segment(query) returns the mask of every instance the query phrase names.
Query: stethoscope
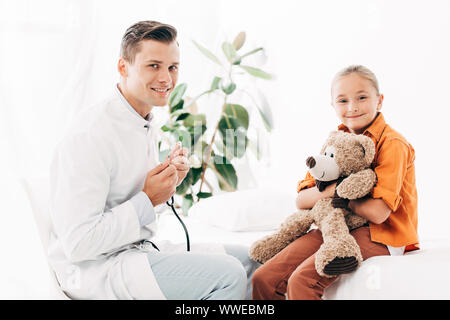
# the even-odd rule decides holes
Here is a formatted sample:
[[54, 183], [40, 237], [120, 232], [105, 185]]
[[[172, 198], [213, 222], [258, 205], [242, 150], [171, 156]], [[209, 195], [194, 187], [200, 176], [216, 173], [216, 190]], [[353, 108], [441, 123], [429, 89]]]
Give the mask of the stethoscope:
[[165, 203], [170, 207], [177, 218], [181, 224], [184, 230], [186, 236], [186, 240], [187, 250], [189, 253], [190, 249], [190, 241], [188, 231], [184, 223], [177, 213], [174, 207], [174, 197], [172, 196], [170, 200]]

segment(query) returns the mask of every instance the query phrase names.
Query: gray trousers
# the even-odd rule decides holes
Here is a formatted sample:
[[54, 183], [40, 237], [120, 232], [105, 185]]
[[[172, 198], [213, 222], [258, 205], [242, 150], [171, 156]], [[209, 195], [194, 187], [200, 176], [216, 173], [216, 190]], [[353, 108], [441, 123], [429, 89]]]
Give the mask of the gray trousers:
[[248, 247], [239, 245], [223, 245], [227, 254], [218, 254], [191, 252], [172, 253], [156, 252], [148, 253], [148, 258], [151, 268], [161, 290], [167, 299], [172, 300], [206, 300], [210, 299], [219, 300], [236, 300], [251, 299], [252, 284], [251, 277], [260, 264], [250, 259], [248, 255]]

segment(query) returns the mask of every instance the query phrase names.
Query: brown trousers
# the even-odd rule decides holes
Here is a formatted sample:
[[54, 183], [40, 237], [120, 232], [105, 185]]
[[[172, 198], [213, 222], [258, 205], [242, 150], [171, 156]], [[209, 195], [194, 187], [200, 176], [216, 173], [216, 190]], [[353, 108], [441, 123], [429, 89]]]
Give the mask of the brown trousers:
[[[322, 298], [324, 290], [332, 284], [338, 277], [330, 278], [320, 276], [315, 269], [315, 253], [319, 248], [323, 241], [320, 230], [314, 229], [291, 243], [274, 257], [258, 268], [252, 278], [253, 291], [252, 296], [255, 300], [267, 299], [272, 300], [282, 300], [286, 299], [285, 293], [289, 300], [318, 300]], [[374, 256], [389, 255], [389, 251], [384, 244], [371, 241], [369, 227], [361, 227], [351, 231], [351, 233], [360, 247], [362, 255], [364, 260]]]

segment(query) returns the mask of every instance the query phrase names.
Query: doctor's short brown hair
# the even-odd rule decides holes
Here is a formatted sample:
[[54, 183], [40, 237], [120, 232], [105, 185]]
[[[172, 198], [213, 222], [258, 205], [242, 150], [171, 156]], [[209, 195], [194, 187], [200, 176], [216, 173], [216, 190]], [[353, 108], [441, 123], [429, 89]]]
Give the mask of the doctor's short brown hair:
[[122, 39], [120, 52], [120, 56], [132, 64], [134, 61], [136, 55], [140, 48], [140, 42], [144, 40], [154, 40], [166, 43], [171, 43], [172, 41], [176, 41], [177, 31], [173, 26], [155, 21], [141, 21], [134, 24], [127, 29]]

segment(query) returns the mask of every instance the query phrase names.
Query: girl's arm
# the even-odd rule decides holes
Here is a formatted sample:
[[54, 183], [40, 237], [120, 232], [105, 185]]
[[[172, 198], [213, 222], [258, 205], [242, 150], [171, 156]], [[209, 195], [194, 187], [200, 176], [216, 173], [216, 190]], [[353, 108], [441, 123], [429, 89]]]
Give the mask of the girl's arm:
[[328, 186], [321, 193], [316, 186], [306, 189], [301, 190], [298, 195], [296, 201], [296, 205], [299, 210], [304, 209], [311, 209], [316, 203], [320, 199], [332, 197], [334, 194], [336, 186], [336, 183]]
[[[376, 199], [368, 198], [370, 199], [354, 200], [349, 201], [349, 209], [360, 216], [366, 218], [371, 222], [377, 224], [381, 224], [389, 217], [391, 210], [382, 199]], [[300, 191], [296, 200], [296, 205], [298, 209], [311, 209], [319, 199], [331, 197], [335, 194], [336, 183], [327, 187], [324, 191], [320, 192], [317, 187], [313, 187]]]
[[391, 212], [391, 210], [385, 202], [381, 199], [376, 199], [368, 198], [370, 199], [353, 200], [349, 201], [349, 206], [348, 204], [349, 209], [358, 215], [367, 219], [371, 222], [375, 224], [380, 224], [384, 222], [389, 216]]

